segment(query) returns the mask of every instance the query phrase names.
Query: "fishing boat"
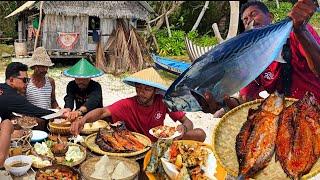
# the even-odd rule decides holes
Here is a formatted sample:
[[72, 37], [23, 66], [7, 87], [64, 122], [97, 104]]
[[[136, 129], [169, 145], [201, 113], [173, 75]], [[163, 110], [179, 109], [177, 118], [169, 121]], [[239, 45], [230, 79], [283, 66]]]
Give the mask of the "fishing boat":
[[158, 68], [176, 75], [179, 75], [187, 69], [191, 64], [192, 63], [189, 63], [172, 59], [164, 57], [159, 56], [154, 54], [152, 54], [152, 57], [157, 68]]

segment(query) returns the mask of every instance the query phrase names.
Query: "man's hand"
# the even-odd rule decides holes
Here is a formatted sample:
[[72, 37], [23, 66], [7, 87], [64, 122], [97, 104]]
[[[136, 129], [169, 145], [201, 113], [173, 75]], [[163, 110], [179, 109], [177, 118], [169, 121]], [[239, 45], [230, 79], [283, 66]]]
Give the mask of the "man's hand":
[[71, 111], [73, 112], [69, 112], [67, 115], [67, 119], [68, 119], [72, 122], [76, 120], [76, 119], [82, 115], [80, 111]]
[[9, 132], [7, 133], [12, 134], [14, 130], [14, 127], [11, 121], [7, 119], [6, 119], [2, 121], [0, 125], [1, 128], [0, 129], [4, 132]]
[[181, 135], [175, 138], [174, 139], [174, 140], [178, 140], [182, 139], [182, 138], [186, 132], [187, 130], [185, 126], [181, 124], [177, 126], [177, 132], [178, 130], [181, 134]]
[[[216, 101], [213, 97], [211, 92], [207, 91], [204, 94], [204, 96], [206, 100], [208, 106], [206, 107], [201, 107], [203, 108], [203, 112], [207, 113], [211, 113], [213, 114], [217, 111], [222, 108], [222, 105]], [[230, 109], [232, 109], [237, 106], [240, 105], [239, 100], [236, 100], [236, 98], [228, 97], [230, 96], [225, 96], [223, 100], [226, 106]]]
[[85, 119], [83, 118], [78, 118], [76, 121], [72, 122], [70, 129], [71, 133], [71, 134], [76, 135], [78, 135], [81, 131], [83, 128], [85, 123]]
[[313, 0], [298, 0], [298, 2], [294, 5], [292, 9], [287, 15], [293, 19], [293, 25], [295, 29], [299, 29], [304, 23], [310, 19], [316, 10], [317, 8]]

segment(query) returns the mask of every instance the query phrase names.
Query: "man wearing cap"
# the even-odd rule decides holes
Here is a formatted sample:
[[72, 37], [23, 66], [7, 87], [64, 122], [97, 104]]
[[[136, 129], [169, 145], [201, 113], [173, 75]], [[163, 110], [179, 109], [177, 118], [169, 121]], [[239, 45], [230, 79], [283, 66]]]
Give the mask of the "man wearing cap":
[[[80, 116], [81, 116], [90, 111], [97, 108], [103, 107], [102, 98], [102, 90], [101, 85], [97, 82], [92, 80], [91, 78], [102, 76], [104, 72], [100, 70], [95, 67], [85, 59], [83, 58], [68, 70], [63, 71], [65, 76], [76, 78], [74, 80], [69, 82], [67, 86], [67, 93], [65, 97], [64, 96], [65, 105], [64, 107], [70, 112], [67, 114], [68, 118], [72, 120]], [[74, 102], [75, 104], [75, 112], [74, 109]]]
[[54, 65], [51, 61], [51, 60], [44, 47], [38, 47], [34, 52], [32, 56], [32, 60], [29, 65], [30, 68], [34, 70], [34, 72], [31, 76], [30, 83], [27, 84], [27, 89], [26, 96], [28, 100], [28, 101], [37, 106], [46, 109], [55, 109], [59, 108], [59, 106], [56, 100], [55, 91], [55, 82], [53, 78], [46, 76], [49, 67]]
[[193, 129], [193, 123], [186, 117], [184, 112], [170, 112], [163, 100], [163, 96], [157, 93], [165, 92], [168, 87], [168, 84], [161, 77], [154, 68], [149, 68], [138, 72], [125, 79], [124, 82], [136, 88], [137, 95], [132, 97], [120, 100], [109, 106], [96, 109], [90, 112], [82, 118], [73, 122], [71, 126], [71, 133], [75, 134], [79, 134], [85, 122], [91, 122], [108, 117], [111, 117], [113, 122], [124, 121], [128, 130], [143, 134], [149, 137], [154, 143], [157, 139], [148, 133], [150, 129], [157, 126], [163, 125], [167, 112], [174, 121], [180, 121], [181, 123], [177, 128], [182, 134], [175, 139], [187, 139], [191, 140], [204, 141], [206, 137], [205, 132], [200, 128]]

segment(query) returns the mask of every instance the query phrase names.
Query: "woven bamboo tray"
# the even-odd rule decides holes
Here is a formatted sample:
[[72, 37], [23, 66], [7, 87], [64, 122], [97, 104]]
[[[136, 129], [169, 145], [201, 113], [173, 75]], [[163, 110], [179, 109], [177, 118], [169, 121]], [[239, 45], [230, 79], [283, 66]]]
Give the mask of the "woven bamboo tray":
[[50, 122], [48, 124], [48, 129], [51, 133], [55, 134], [66, 135], [70, 135], [70, 126], [72, 125], [66, 126], [59, 126], [54, 123]]
[[138, 133], [132, 132], [132, 133], [138, 140], [140, 142], [145, 145], [145, 148], [142, 150], [134, 152], [124, 153], [116, 153], [108, 152], [101, 150], [97, 144], [95, 142], [96, 137], [97, 133], [93, 134], [90, 135], [85, 138], [85, 143], [88, 148], [92, 151], [99, 154], [104, 155], [122, 157], [129, 157], [136, 156], [145, 152], [149, 150], [151, 146], [151, 140], [147, 137], [143, 135]]
[[[238, 173], [238, 163], [235, 148], [236, 137], [240, 130], [243, 124], [247, 120], [248, 110], [251, 108], [255, 108], [259, 106], [263, 100], [259, 99], [254, 101], [248, 102], [237, 107], [233, 109], [226, 114], [222, 117], [219, 123], [216, 127], [213, 134], [213, 143], [214, 153], [217, 160], [228, 173], [228, 174], [236, 177]], [[286, 175], [281, 166], [279, 162], [275, 162], [275, 157], [274, 155], [271, 161], [266, 168], [256, 175], [255, 179], [259, 179], [263, 180], [268, 179], [289, 179]], [[307, 175], [303, 176], [302, 179], [306, 179], [310, 178], [314, 176], [320, 172], [320, 161], [318, 161]], [[290, 98], [286, 98], [286, 107], [298, 100]]]
[[[211, 150], [212, 152], [213, 150], [213, 149], [211, 145], [196, 141], [190, 140], [179, 140], [176, 142], [183, 142], [185, 144], [200, 144], [198, 145], [203, 146]], [[146, 168], [150, 161], [151, 155], [151, 150], [149, 150], [146, 155], [143, 162], [143, 170], [145, 171]], [[155, 175], [151, 173], [147, 173], [146, 171], [146, 174], [149, 180], [155, 180], [157, 179]], [[215, 175], [217, 175], [216, 173]]]
[[[111, 163], [114, 163], [119, 160], [123, 162], [129, 168], [132, 173], [133, 171], [133, 175], [130, 176], [122, 179], [117, 179], [120, 180], [131, 180], [138, 176], [139, 170], [140, 172], [140, 167], [138, 163], [133, 160], [125, 159], [127, 158], [109, 156], [109, 159]], [[81, 174], [88, 180], [100, 180], [95, 178], [90, 177], [93, 172], [94, 172], [95, 164], [99, 161], [101, 157], [92, 157], [81, 164], [80, 169]]]
[[88, 135], [98, 132], [100, 128], [104, 128], [108, 127], [108, 123], [106, 121], [102, 120], [97, 120], [99, 121], [95, 121], [101, 123], [101, 126], [98, 128], [88, 128], [90, 129], [83, 128], [81, 131], [82, 134]]

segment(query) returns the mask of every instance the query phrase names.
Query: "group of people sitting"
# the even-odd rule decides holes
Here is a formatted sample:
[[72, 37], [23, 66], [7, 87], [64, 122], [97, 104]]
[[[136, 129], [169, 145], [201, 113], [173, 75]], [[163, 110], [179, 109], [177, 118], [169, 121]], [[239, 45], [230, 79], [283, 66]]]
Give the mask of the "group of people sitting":
[[[137, 94], [136, 96], [120, 100], [109, 106], [103, 107], [102, 89], [100, 84], [91, 78], [103, 75], [103, 72], [95, 67], [85, 59], [82, 59], [69, 69], [64, 71], [64, 75], [75, 79], [69, 82], [66, 89], [66, 94], [64, 98], [65, 105], [62, 109], [57, 102], [55, 94], [55, 80], [47, 76], [48, 68], [53, 65], [49, 56], [44, 47], [39, 47], [34, 51], [29, 67], [34, 71], [29, 79], [27, 72], [29, 70], [27, 65], [17, 62], [13, 62], [8, 65], [5, 72], [6, 82], [0, 85], [0, 116], [2, 120], [1, 124], [0, 141], [4, 142], [0, 148], [0, 166], [2, 166], [4, 161], [8, 154], [8, 150], [10, 145], [10, 136], [13, 131], [13, 123], [9, 120], [14, 117], [13, 112], [20, 114], [41, 118], [43, 116], [54, 113], [53, 109], [60, 109], [63, 113], [62, 117], [68, 119], [72, 122], [71, 129], [72, 134], [78, 135], [86, 122], [92, 122], [99, 119], [105, 119], [113, 123], [119, 121], [124, 121], [129, 130], [143, 134], [149, 137], [153, 142], [157, 139], [148, 133], [150, 129], [157, 126], [163, 125], [167, 113], [175, 121], [179, 120], [181, 124], [177, 126], [177, 130], [181, 132], [181, 135], [175, 139], [188, 139], [200, 141], [204, 141], [206, 137], [205, 132], [201, 129], [193, 128], [193, 123], [186, 117], [184, 112], [170, 112], [162, 100], [162, 95], [168, 87], [167, 83], [162, 78], [154, 68], [145, 69], [134, 74], [124, 80], [125, 83], [135, 87]], [[37, 129], [47, 131], [47, 125], [48, 121], [43, 119], [38, 124]]]
[[[200, 141], [205, 141], [206, 135], [202, 129], [194, 128], [192, 121], [187, 118], [185, 112], [171, 112], [162, 100], [162, 94], [167, 90], [168, 86], [154, 68], [145, 69], [125, 78], [124, 83], [135, 87], [137, 95], [121, 100], [103, 108], [102, 89], [99, 83], [90, 79], [103, 75], [102, 71], [94, 67], [84, 58], [68, 70], [64, 71], [64, 75], [76, 79], [68, 83], [66, 93], [64, 98], [65, 104], [61, 111], [63, 111], [63, 117], [72, 120], [71, 133], [75, 135], [79, 134], [85, 123], [108, 118], [110, 122], [124, 121], [128, 129], [148, 136], [153, 141], [157, 141], [148, 131], [152, 128], [163, 124], [167, 113], [173, 120], [181, 122], [176, 128], [182, 133], [177, 139], [188, 139]], [[289, 39], [288, 50], [289, 56], [284, 57], [287, 63], [283, 64], [276, 62], [272, 63], [256, 80], [240, 91], [240, 99], [226, 97], [224, 104], [231, 109], [241, 103], [258, 97], [258, 93], [262, 90], [266, 90], [270, 93], [276, 90], [284, 93], [290, 97], [301, 98], [306, 91], [313, 92], [320, 102], [320, 38], [310, 25], [306, 25], [306, 21], [314, 14], [316, 7], [311, 0], [299, 0], [294, 6], [289, 15], [293, 20], [294, 27]], [[10, 143], [10, 135], [13, 131], [13, 126], [10, 120], [13, 112], [26, 115], [38, 117], [54, 113], [51, 109], [61, 108], [55, 98], [55, 81], [46, 75], [49, 67], [53, 65], [45, 49], [39, 46], [32, 55], [33, 64], [29, 65], [33, 72], [30, 79], [27, 74], [28, 66], [21, 63], [13, 62], [7, 66], [5, 74], [6, 82], [0, 85], [0, 117], [2, 117], [0, 139], [1, 143], [0, 150], [0, 168], [7, 156]], [[272, 15], [264, 4], [259, 1], [253, 1], [244, 5], [241, 10], [241, 16], [245, 26], [261, 27], [272, 23]], [[214, 113], [221, 108], [221, 104], [216, 102], [210, 93], [205, 94], [208, 107], [204, 107], [204, 111]], [[43, 120], [43, 125], [37, 128], [45, 129], [47, 121]]]

